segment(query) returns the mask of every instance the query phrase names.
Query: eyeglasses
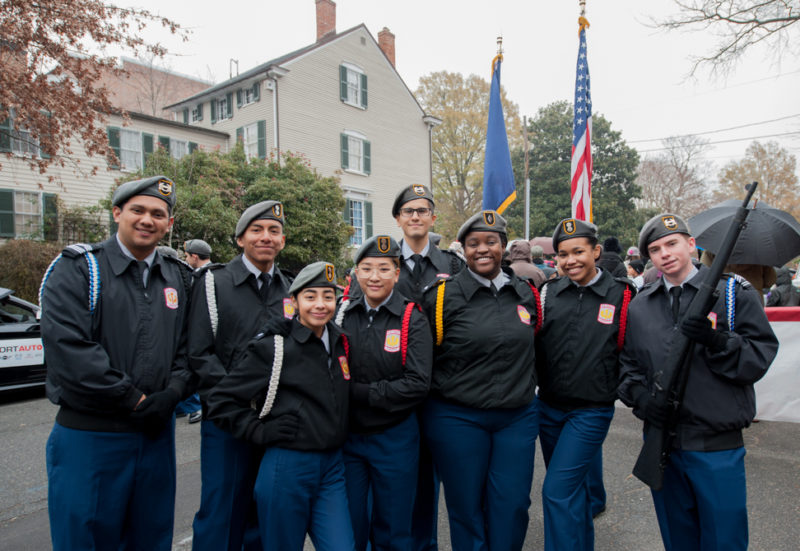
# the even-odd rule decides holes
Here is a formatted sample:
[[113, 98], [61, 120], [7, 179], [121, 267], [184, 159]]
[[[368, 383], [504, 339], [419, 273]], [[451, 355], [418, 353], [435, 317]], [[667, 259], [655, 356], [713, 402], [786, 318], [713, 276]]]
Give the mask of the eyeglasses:
[[387, 279], [393, 277], [396, 273], [396, 268], [392, 268], [384, 266], [376, 268], [366, 267], [360, 267], [356, 268], [356, 273], [358, 277], [368, 278], [372, 277], [373, 273], [376, 273], [378, 277]]
[[434, 209], [428, 208], [402, 208], [398, 210], [402, 216], [407, 217], [412, 217], [416, 213], [420, 217], [427, 217], [431, 215]]

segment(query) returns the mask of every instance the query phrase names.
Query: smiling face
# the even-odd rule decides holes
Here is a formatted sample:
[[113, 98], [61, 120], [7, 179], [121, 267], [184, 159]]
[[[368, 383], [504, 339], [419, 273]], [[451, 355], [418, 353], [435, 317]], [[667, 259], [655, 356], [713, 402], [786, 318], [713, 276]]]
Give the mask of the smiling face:
[[599, 244], [592, 245], [589, 239], [585, 237], [575, 237], [577, 238], [567, 239], [558, 243], [558, 265], [567, 277], [581, 286], [585, 286], [597, 275], [596, 262], [603, 250]]
[[301, 324], [309, 329], [319, 337], [323, 334], [326, 323], [332, 319], [336, 308], [336, 298], [335, 289], [328, 287], [308, 287], [299, 291], [296, 295], [292, 296], [292, 302]]
[[285, 247], [285, 236], [283, 232], [283, 226], [280, 222], [271, 219], [253, 220], [236, 242], [243, 250], [244, 254], [250, 262], [263, 272], [270, 270], [278, 253]]
[[501, 272], [501, 261], [503, 253], [503, 242], [499, 233], [486, 231], [475, 231], [467, 234], [464, 239], [464, 251], [468, 267], [475, 273], [490, 280], [495, 278]]
[[146, 258], [155, 248], [157, 244], [165, 235], [173, 223], [173, 219], [170, 215], [167, 205], [164, 201], [158, 198], [145, 195], [137, 195], [130, 199], [120, 207], [114, 205], [112, 212], [114, 220], [118, 225], [117, 233], [120, 240], [131, 253], [139, 260]]
[[383, 257], [366, 257], [359, 262], [356, 268], [356, 275], [360, 286], [366, 298], [368, 304], [372, 307], [376, 307], [389, 297], [399, 277], [400, 270], [393, 258]]
[[692, 270], [692, 264], [691, 260], [696, 251], [694, 238], [680, 233], [673, 233], [651, 242], [647, 247], [649, 256], [656, 268], [661, 271], [667, 280], [674, 285], [681, 284]]
[[[425, 237], [432, 228], [437, 217], [433, 212], [433, 206], [429, 200], [423, 198], [419, 198], [404, 203], [401, 207], [401, 212], [395, 217], [398, 227], [400, 227], [405, 237], [409, 239], [420, 238]], [[415, 212], [410, 216], [402, 213], [402, 209], [419, 209], [424, 208], [430, 209], [430, 213], [423, 217], [419, 213]]]

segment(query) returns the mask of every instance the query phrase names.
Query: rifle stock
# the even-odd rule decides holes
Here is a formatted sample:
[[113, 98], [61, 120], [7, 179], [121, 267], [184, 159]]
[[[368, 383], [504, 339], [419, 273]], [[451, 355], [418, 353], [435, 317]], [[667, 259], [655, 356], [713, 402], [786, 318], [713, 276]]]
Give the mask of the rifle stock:
[[[654, 490], [660, 490], [663, 485], [663, 476], [669, 457], [689, 372], [689, 360], [693, 352], [694, 342], [688, 338], [677, 328], [670, 353], [662, 367], [655, 369], [653, 380], [652, 399], [656, 400], [660, 407], [668, 406], [670, 413], [663, 428], [656, 427], [649, 423], [645, 423], [643, 445], [633, 470], [634, 475]], [[683, 317], [707, 316], [713, 307], [719, 295], [716, 287], [745, 223], [749, 211], [747, 206], [757, 186], [757, 181], [747, 187], [748, 193], [742, 205], [737, 211], [719, 250], [697, 293], [689, 305]]]

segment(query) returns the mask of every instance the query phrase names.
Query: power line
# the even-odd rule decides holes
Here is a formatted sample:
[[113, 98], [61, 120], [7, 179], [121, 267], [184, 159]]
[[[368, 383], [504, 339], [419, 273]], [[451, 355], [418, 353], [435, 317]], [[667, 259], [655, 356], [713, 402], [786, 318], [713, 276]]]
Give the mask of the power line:
[[[724, 132], [749, 127], [772, 123], [793, 118], [800, 116], [800, 112], [799, 114], [795, 114], [774, 119], [745, 124], [737, 126], [715, 130], [679, 135], [676, 137], [691, 137]], [[652, 139], [630, 140], [626, 142], [630, 144], [636, 143], [655, 142], [662, 141], [667, 138], [656, 138]]]
[[[707, 145], [713, 145], [759, 139], [766, 138], [794, 135], [800, 136], [800, 131], [794, 131], [785, 133], [764, 135], [733, 139], [713, 141], [707, 142]], [[664, 151], [670, 150], [672, 148], [654, 148], [656, 149], [639, 150], [639, 153], [644, 153]]]

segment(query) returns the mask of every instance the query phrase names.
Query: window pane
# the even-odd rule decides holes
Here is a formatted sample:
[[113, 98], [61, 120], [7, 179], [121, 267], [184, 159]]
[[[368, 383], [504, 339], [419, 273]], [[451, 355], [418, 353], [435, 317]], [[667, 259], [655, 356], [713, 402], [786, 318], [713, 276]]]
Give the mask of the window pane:
[[348, 199], [349, 210], [350, 214], [350, 224], [355, 230], [353, 234], [350, 238], [350, 245], [360, 246], [363, 242], [364, 230], [363, 205], [363, 201]]
[[139, 170], [142, 166], [142, 140], [140, 132], [120, 129], [120, 156], [123, 168], [127, 170]]
[[348, 69], [347, 74], [347, 102], [358, 105], [359, 103], [360, 81], [360, 75], [358, 72]]
[[39, 193], [23, 192], [15, 192], [14, 209], [15, 207], [15, 235], [18, 237], [39, 237], [41, 233], [41, 214], [39, 197]]
[[349, 157], [348, 162], [348, 166], [350, 169], [363, 172], [363, 157], [362, 150], [363, 143], [361, 139], [350, 136], [348, 136], [348, 153]]
[[188, 151], [188, 144], [186, 141], [178, 140], [170, 140], [170, 152], [173, 158], [179, 159], [186, 155]]

